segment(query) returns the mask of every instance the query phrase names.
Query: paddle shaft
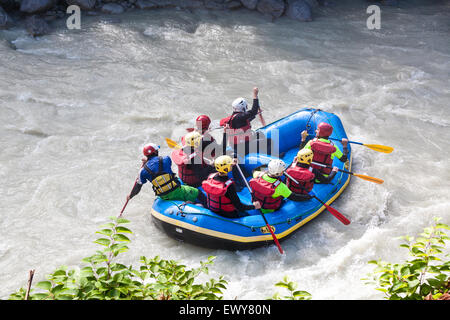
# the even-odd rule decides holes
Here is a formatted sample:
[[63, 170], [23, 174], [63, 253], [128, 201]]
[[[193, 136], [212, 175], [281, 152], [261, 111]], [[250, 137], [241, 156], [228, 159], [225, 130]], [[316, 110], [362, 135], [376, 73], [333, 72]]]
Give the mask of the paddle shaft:
[[[344, 224], [346, 225], [350, 224], [350, 222], [345, 216], [335, 209], [331, 207], [324, 202], [314, 194], [311, 195], [329, 210], [328, 211]], [[291, 176], [285, 172], [284, 173], [284, 174], [299, 186], [302, 190], [306, 191], [304, 187], [300, 185], [298, 181]]]
[[259, 112], [258, 112], [260, 120], [264, 128], [266, 125], [266, 124], [265, 120], [262, 115], [262, 110], [263, 109], [259, 108]]
[[[131, 191], [130, 193], [127, 197], [127, 199], [118, 217], [121, 217], [130, 199]], [[136, 179], [132, 189], [130, 190], [133, 190], [134, 189], [136, 185], [138, 180]], [[142, 163], [141, 168], [141, 170], [144, 165], [144, 163]]]
[[[284, 252], [276, 236], [273, 232], [273, 231], [266, 218], [262, 212], [260, 212], [268, 229], [270, 232], [274, 241], [278, 248], [280, 253], [283, 254]], [[237, 167], [239, 172], [247, 187], [251, 194], [253, 194], [253, 192], [244, 175], [239, 165], [237, 163], [236, 165]]]
[[[362, 179], [368, 181], [375, 183], [380, 184], [384, 183], [384, 180], [366, 175], [358, 174], [348, 171], [342, 169], [338, 169], [338, 171], [345, 173], [350, 174], [354, 176]], [[332, 168], [332, 166], [329, 166], [315, 162], [313, 162], [311, 163], [323, 167]]]
[[[315, 162], [313, 162], [311, 163], [322, 167], [333, 168], [332, 166], [329, 166]], [[354, 175], [356, 175], [352, 172], [341, 169], [338, 168], [338, 171], [349, 174]]]

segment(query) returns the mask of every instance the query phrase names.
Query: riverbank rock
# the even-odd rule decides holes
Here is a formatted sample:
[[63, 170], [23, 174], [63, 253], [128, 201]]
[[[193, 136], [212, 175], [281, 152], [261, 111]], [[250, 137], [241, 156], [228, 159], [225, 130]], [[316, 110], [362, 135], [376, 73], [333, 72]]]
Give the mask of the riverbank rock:
[[8, 14], [4, 11], [2, 7], [0, 7], [0, 29], [7, 28], [11, 23], [11, 19]]
[[241, 0], [242, 5], [248, 9], [252, 10], [256, 9], [256, 8], [258, 1], [259, 0]]
[[136, 8], [141, 9], [147, 10], [154, 9], [158, 8], [158, 5], [151, 1], [147, 0], [138, 0], [135, 4]]
[[311, 8], [307, 2], [303, 0], [298, 0], [294, 1], [290, 1], [290, 2], [286, 11], [286, 15], [290, 18], [296, 20], [304, 22], [308, 21], [312, 21], [312, 15]]
[[56, 4], [56, 0], [22, 0], [21, 2], [20, 11], [23, 12], [31, 14], [40, 13], [44, 12], [50, 9]]
[[283, 15], [283, 14], [285, 10], [285, 2], [282, 0], [259, 0], [259, 1], [256, 6], [256, 10], [261, 13], [263, 14], [272, 16], [273, 18], [277, 18]]
[[91, 10], [95, 7], [97, 0], [66, 0], [66, 4], [70, 6], [71, 5], [76, 5], [80, 7], [80, 9], [85, 10]]
[[101, 9], [101, 10], [103, 13], [112, 14], [120, 14], [124, 12], [125, 10], [122, 6], [116, 3], [106, 3], [108, 4], [103, 5]]
[[49, 33], [50, 32], [50, 28], [48, 24], [44, 19], [39, 17], [35, 15], [33, 15], [26, 18], [25, 25], [28, 32], [28, 33], [34, 37], [37, 36], [41, 36]]

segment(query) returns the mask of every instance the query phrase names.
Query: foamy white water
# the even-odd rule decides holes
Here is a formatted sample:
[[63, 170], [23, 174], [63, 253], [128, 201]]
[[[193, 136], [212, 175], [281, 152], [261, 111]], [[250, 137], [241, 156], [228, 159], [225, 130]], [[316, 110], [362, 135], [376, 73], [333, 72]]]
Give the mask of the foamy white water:
[[351, 140], [388, 145], [396, 149], [389, 156], [354, 145], [353, 171], [385, 179], [383, 186], [354, 178], [344, 193], [333, 205], [353, 222], [346, 227], [326, 211], [281, 244], [287, 255], [280, 256], [275, 246], [239, 252], [206, 249], [176, 242], [151, 224], [149, 210], [155, 196], [148, 185], [127, 206], [124, 216], [132, 221], [130, 227], [134, 232], [129, 252], [121, 256], [124, 263], [136, 265], [140, 255], [160, 256], [194, 266], [211, 255], [218, 256], [210, 275], [224, 275], [229, 282], [225, 299], [266, 299], [280, 289], [273, 286], [286, 274], [316, 299], [382, 299], [382, 294], [360, 281], [372, 268], [366, 261], [377, 259], [400, 261], [407, 256], [396, 237], [417, 234], [437, 216], [450, 224], [450, 165], [449, 161], [450, 93], [450, 5], [444, 2], [431, 5], [426, 1], [404, 4], [402, 9], [382, 7], [381, 31], [366, 29], [366, 3], [347, 2], [339, 6], [319, 10], [314, 23], [300, 23], [284, 18], [272, 23], [254, 12], [158, 11], [134, 12], [118, 16], [83, 17], [81, 31], [71, 31], [62, 27], [46, 37], [31, 39], [21, 28], [0, 32], [0, 178], [1, 217], [0, 222], [0, 298], [5, 299], [13, 292], [26, 284], [29, 269], [36, 269], [35, 282], [61, 265], [75, 266], [97, 249], [95, 232], [100, 225], [119, 212], [139, 170], [142, 145], [148, 142], [161, 143], [163, 155], [171, 151], [164, 143], [164, 137], [178, 139], [200, 114], [206, 113], [216, 120], [228, 115], [231, 103], [238, 95], [251, 99], [252, 86], [260, 87], [260, 100], [266, 121], [270, 122], [306, 106], [313, 106], [339, 114]]

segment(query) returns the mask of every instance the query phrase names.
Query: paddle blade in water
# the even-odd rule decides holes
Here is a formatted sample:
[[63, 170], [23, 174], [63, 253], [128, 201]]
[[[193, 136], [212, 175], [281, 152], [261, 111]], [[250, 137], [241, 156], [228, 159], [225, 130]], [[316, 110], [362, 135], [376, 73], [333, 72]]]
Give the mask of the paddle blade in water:
[[340, 212], [324, 203], [324, 204], [328, 211], [344, 224], [346, 225], [350, 224], [350, 220], [349, 220], [343, 215]]

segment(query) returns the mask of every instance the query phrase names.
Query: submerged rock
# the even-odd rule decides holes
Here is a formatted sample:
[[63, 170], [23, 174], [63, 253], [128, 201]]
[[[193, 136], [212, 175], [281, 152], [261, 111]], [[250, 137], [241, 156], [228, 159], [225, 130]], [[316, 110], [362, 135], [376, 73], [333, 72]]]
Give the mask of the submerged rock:
[[295, 1], [291, 1], [288, 6], [286, 13], [287, 16], [292, 19], [304, 22], [307, 21], [312, 21], [312, 17], [311, 8], [307, 2], [303, 0], [297, 0]]
[[39, 17], [35, 15], [26, 18], [25, 24], [27, 29], [28, 33], [34, 37], [37, 36], [41, 36], [49, 33], [50, 32], [50, 28], [48, 24], [44, 19]]
[[264, 14], [272, 16], [273, 18], [277, 18], [284, 14], [285, 6], [285, 2], [282, 0], [259, 0], [259, 1], [256, 7], [257, 11]]
[[22, 0], [21, 2], [20, 11], [31, 14], [44, 12], [48, 10], [53, 7], [56, 3], [56, 0]]

